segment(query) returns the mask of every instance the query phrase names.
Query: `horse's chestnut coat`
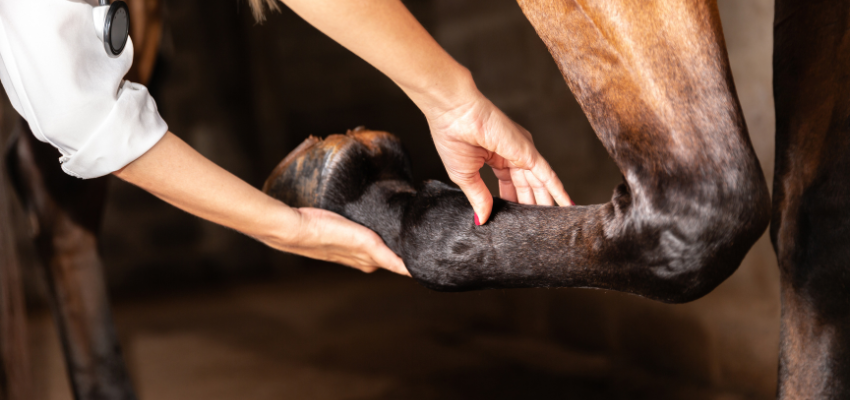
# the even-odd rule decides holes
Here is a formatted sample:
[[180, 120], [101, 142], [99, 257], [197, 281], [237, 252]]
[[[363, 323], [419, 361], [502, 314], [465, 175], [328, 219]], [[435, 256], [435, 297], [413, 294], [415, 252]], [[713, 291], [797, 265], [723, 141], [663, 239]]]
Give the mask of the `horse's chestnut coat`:
[[[329, 208], [377, 230], [392, 249], [401, 254], [414, 277], [427, 287], [442, 290], [518, 287], [582, 286], [614, 289], [669, 302], [689, 301], [704, 295], [730, 275], [766, 226], [772, 211], [765, 181], [751, 145], [733, 82], [716, 0], [517, 0], [521, 8], [549, 50], [597, 134], [625, 178], [607, 204], [561, 208], [521, 206], [496, 199], [492, 219], [478, 228], [470, 218], [472, 209], [458, 190], [433, 181], [414, 187], [399, 144], [385, 134], [340, 136], [330, 142], [315, 139], [291, 159], [295, 160], [312, 147], [313, 158], [294, 169], [283, 163], [269, 181], [269, 192], [285, 197], [290, 189], [309, 202], [291, 203]], [[777, 0], [774, 31], [774, 91], [777, 121], [776, 162], [771, 234], [779, 259], [782, 288], [782, 328], [778, 392], [781, 399], [850, 399], [850, 245], [850, 185], [850, 1]]]

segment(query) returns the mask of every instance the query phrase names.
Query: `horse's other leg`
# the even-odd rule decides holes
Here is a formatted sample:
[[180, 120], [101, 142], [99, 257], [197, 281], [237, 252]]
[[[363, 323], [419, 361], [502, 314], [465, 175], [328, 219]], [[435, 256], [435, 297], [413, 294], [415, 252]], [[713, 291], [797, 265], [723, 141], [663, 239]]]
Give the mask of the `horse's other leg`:
[[774, 89], [777, 121], [773, 219], [770, 231], [780, 265], [782, 301], [779, 396], [783, 399], [850, 399], [850, 2], [776, 0], [774, 50]]
[[130, 9], [131, 21], [131, 35], [133, 39], [134, 55], [133, 63], [125, 78], [130, 81], [147, 84], [152, 74], [159, 51], [162, 33], [162, 0], [128, 0], [127, 4]]
[[[122, 356], [111, 317], [103, 274], [103, 267], [97, 251], [97, 234], [104, 205], [106, 189], [106, 179], [83, 181], [69, 177], [60, 171], [56, 158], [57, 153], [51, 146], [35, 141], [22, 120], [21, 139], [11, 151], [10, 170], [17, 182], [16, 188], [27, 208], [36, 231], [35, 240], [46, 271], [53, 312], [61, 337], [70, 380], [76, 399], [136, 399]], [[151, 76], [159, 48], [162, 27], [161, 0], [128, 0], [132, 21], [131, 25], [135, 48], [133, 64], [125, 79], [145, 84]]]
[[[26, 311], [23, 288], [15, 245], [15, 239], [12, 223], [10, 201], [13, 195], [7, 191], [7, 175], [0, 170], [0, 399], [9, 400], [29, 400], [33, 398], [26, 324]], [[0, 117], [10, 118], [11, 116], [0, 113]], [[0, 146], [1, 151], [6, 146]], [[0, 159], [5, 158], [0, 153]]]
[[53, 313], [61, 338], [68, 372], [75, 398], [79, 400], [128, 400], [136, 398], [122, 357], [109, 306], [101, 261], [97, 251], [96, 233], [100, 225], [106, 187], [106, 179], [80, 180], [67, 175], [58, 167], [56, 150], [51, 146], [37, 141], [26, 127], [26, 122], [21, 121], [21, 133], [9, 159], [9, 169], [18, 192], [33, 222], [36, 246], [44, 265]]

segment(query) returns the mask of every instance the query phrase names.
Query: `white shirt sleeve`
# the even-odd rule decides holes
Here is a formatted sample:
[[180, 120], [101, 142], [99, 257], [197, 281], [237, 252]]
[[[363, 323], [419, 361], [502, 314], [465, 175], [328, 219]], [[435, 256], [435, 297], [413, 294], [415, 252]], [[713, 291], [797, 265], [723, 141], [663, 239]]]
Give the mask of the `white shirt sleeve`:
[[133, 62], [133, 44], [129, 39], [122, 54], [116, 58], [109, 58], [95, 30], [92, 5], [80, 0], [0, 0], [0, 80], [14, 107], [27, 121], [37, 139], [51, 144], [59, 150], [63, 170], [70, 175], [86, 179], [105, 175], [122, 168], [139, 157], [156, 144], [167, 131], [167, 125], [158, 113], [155, 102], [143, 85], [122, 80]]

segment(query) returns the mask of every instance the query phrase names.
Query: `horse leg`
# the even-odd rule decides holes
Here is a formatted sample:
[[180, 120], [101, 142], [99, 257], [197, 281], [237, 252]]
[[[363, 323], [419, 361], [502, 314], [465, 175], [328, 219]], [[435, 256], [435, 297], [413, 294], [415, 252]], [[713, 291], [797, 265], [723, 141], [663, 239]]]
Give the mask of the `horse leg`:
[[136, 398], [121, 354], [118, 340], [113, 324], [103, 276], [103, 269], [97, 250], [96, 233], [100, 224], [106, 186], [106, 179], [81, 180], [65, 175], [57, 165], [55, 148], [36, 141], [22, 120], [21, 133], [9, 159], [9, 168], [19, 194], [34, 223], [36, 247], [42, 260], [48, 285], [52, 309], [62, 342], [68, 371], [75, 398], [81, 400], [128, 400]]
[[[57, 166], [56, 151], [49, 146], [35, 140], [23, 121], [18, 143], [11, 151], [10, 170], [16, 179], [18, 192], [34, 221], [35, 241], [45, 268], [54, 316], [59, 329], [71, 384], [76, 399], [136, 399], [122, 356], [110, 312], [101, 261], [97, 252], [97, 234], [104, 205], [106, 189], [106, 179], [83, 181], [66, 176]], [[128, 0], [132, 18], [132, 36], [136, 51], [132, 67], [125, 79], [144, 84], [150, 78], [159, 48], [162, 27], [161, 0]]]
[[771, 236], [778, 258], [781, 275], [781, 296], [782, 300], [779, 384], [779, 397], [783, 399], [850, 399], [850, 275], [848, 271], [850, 256], [850, 117], [850, 4], [844, 2], [776, 0], [774, 55], [774, 89], [777, 125], [773, 215]]
[[27, 322], [23, 286], [15, 246], [15, 238], [11, 224], [11, 210], [8, 202], [13, 194], [7, 192], [7, 183], [6, 174], [0, 171], [0, 229], [0, 399], [15, 400], [25, 400], [33, 398], [26, 327]]
[[323, 140], [309, 139], [278, 166], [267, 182], [265, 191], [293, 205], [321, 207], [337, 212], [376, 231], [393, 250], [400, 254], [414, 278], [429, 288], [444, 290], [526, 287], [591, 287], [617, 290], [668, 302], [686, 302], [705, 295], [731, 274], [766, 227], [769, 219], [769, 196], [763, 174], [750, 143], [730, 71], [716, 3], [712, 1], [649, 2], [637, 0], [519, 0], [522, 9], [552, 53], [565, 78], [604, 145], [623, 173], [625, 182], [616, 189], [609, 204], [560, 208], [520, 205], [496, 199], [492, 220], [482, 226], [473, 225], [473, 211], [462, 192], [437, 182], [429, 182], [418, 188], [411, 183], [400, 144], [387, 134], [361, 130]]

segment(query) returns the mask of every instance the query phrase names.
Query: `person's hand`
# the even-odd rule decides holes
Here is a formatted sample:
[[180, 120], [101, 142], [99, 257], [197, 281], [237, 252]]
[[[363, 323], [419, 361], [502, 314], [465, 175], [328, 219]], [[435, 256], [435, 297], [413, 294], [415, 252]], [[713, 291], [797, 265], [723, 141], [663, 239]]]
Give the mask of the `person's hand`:
[[260, 191], [208, 160], [169, 131], [156, 145], [136, 160], [114, 173], [117, 177], [136, 185], [169, 203], [194, 215], [236, 230], [254, 238], [273, 248], [309, 257], [344, 264], [369, 273], [380, 267], [409, 277], [402, 260], [390, 250], [376, 233], [341, 216], [328, 211], [308, 208], [292, 208]]
[[483, 224], [488, 220], [492, 209], [493, 199], [478, 171], [486, 164], [492, 168], [499, 181], [500, 196], [505, 200], [528, 204], [565, 206], [574, 204], [565, 191], [561, 182], [547, 162], [536, 149], [529, 132], [511, 120], [487, 99], [476, 90], [469, 100], [443, 110], [436, 108], [429, 108], [425, 110], [435, 144], [451, 180], [463, 190], [475, 211], [476, 223]]
[[308, 257], [346, 265], [369, 273], [381, 268], [406, 276], [410, 276], [402, 260], [390, 250], [376, 233], [333, 212], [314, 208], [291, 208], [300, 215], [298, 226], [283, 227], [282, 232], [279, 236], [256, 238], [276, 249]]

